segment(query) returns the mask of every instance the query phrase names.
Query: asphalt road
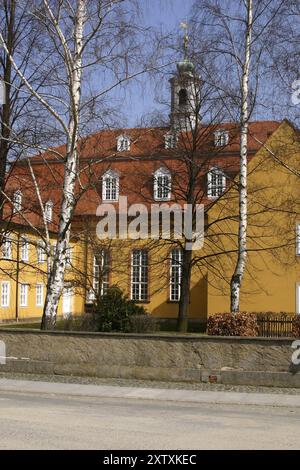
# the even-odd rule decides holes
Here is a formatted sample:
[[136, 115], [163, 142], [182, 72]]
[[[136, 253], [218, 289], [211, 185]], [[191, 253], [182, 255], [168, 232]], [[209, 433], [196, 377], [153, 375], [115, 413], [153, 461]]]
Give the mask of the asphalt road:
[[300, 449], [300, 407], [276, 407], [230, 404], [212, 404], [170, 401], [96, 397], [80, 397], [33, 393], [24, 394], [12, 391], [0, 391], [0, 449], [168, 449]]

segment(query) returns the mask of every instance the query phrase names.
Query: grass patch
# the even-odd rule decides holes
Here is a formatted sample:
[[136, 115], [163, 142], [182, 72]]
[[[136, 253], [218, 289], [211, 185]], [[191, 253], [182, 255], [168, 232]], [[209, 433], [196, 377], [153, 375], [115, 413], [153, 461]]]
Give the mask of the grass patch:
[[0, 324], [0, 328], [4, 328], [21, 329], [39, 329], [40, 327], [40, 322], [25, 323], [19, 322], [20, 323], [15, 323], [9, 324], [11, 323], [6, 323]]
[[[74, 317], [70, 319], [65, 319], [59, 318], [57, 321], [55, 330], [60, 331], [80, 331], [85, 332], [94, 331], [87, 328], [83, 328], [82, 323], [82, 317]], [[177, 331], [176, 330], [176, 319], [168, 319], [167, 321], [159, 322], [159, 329], [151, 334], [162, 335], [179, 335], [183, 334]], [[0, 328], [19, 329], [31, 329], [40, 330], [40, 321], [31, 322], [5, 323], [0, 324]], [[206, 325], [200, 324], [189, 324], [188, 332], [184, 335], [197, 335], [201, 336], [206, 335]]]

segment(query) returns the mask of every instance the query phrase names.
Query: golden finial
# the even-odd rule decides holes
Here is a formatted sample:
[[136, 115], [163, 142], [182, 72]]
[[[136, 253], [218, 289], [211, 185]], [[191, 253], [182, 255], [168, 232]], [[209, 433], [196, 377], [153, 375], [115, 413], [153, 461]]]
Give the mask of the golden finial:
[[186, 21], [184, 21], [180, 23], [180, 27], [185, 31], [184, 38], [184, 46], [185, 54], [187, 53], [189, 41], [188, 28], [188, 22]]

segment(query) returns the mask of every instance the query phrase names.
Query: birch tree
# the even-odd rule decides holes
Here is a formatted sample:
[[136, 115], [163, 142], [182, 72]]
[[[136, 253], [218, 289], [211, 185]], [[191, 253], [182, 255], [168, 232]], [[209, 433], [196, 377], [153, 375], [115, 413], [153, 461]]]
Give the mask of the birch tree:
[[[79, 156], [78, 143], [83, 131], [88, 132], [95, 124], [95, 119], [101, 119], [101, 111], [99, 105], [104, 105], [104, 97], [121, 84], [145, 71], [144, 61], [139, 60], [137, 43], [135, 36], [136, 27], [133, 18], [136, 11], [133, 0], [95, 0], [91, 1], [83, 0], [41, 0], [30, 4], [29, 12], [34, 21], [35, 27], [43, 33], [43, 39], [32, 63], [37, 63], [43, 79], [37, 85], [32, 79], [20, 66], [13, 51], [11, 51], [4, 35], [0, 32], [0, 40], [15, 72], [38, 108], [43, 110], [48, 116], [47, 128], [61, 141], [65, 143], [65, 152], [60, 156], [65, 165], [62, 186], [61, 207], [59, 213], [56, 247], [50, 272], [48, 277], [47, 290], [41, 328], [55, 328], [57, 309], [64, 285], [64, 275], [66, 267], [66, 255], [70, 239], [72, 218], [78, 199], [76, 185], [80, 186], [79, 175]], [[36, 147], [39, 152], [47, 150], [47, 142]], [[94, 81], [88, 80], [92, 70], [96, 73]], [[107, 111], [103, 106], [102, 119]], [[137, 71], [137, 63], [141, 67]]]
[[78, 169], [78, 155], [79, 117], [79, 109], [81, 96], [82, 74], [82, 62], [84, 30], [87, 12], [85, 0], [78, 0], [74, 21], [74, 37], [73, 41], [74, 47], [72, 52], [68, 45], [64, 34], [47, 1], [45, 3], [46, 11], [51, 19], [57, 35], [60, 39], [63, 46], [65, 56], [68, 79], [69, 93], [70, 98], [69, 103], [69, 119], [68, 123], [65, 127], [67, 140], [66, 145], [66, 157], [62, 201], [54, 263], [48, 279], [47, 288], [47, 293], [44, 308], [42, 323], [42, 329], [47, 329], [48, 326], [54, 326], [59, 301], [63, 287], [65, 267], [66, 267], [66, 250], [69, 244], [72, 216], [75, 205], [75, 200], [74, 196], [75, 188], [76, 176]]
[[258, 114], [265, 111], [269, 103], [266, 91], [268, 84], [264, 79], [264, 75], [270, 64], [270, 50], [272, 46], [273, 30], [281, 24], [278, 20], [286, 4], [285, 0], [264, 1], [248, 0], [219, 2], [218, 0], [206, 0], [203, 12], [199, 5], [195, 3], [198, 25], [198, 29], [204, 26], [204, 30], [208, 33], [209, 48], [208, 53], [214, 62], [219, 64], [219, 69], [223, 72], [215, 77], [211, 76], [211, 81], [219, 91], [232, 122], [238, 122], [240, 129], [240, 167], [237, 185], [239, 196], [237, 239], [237, 257], [230, 284], [231, 296], [231, 312], [238, 312], [240, 307], [240, 295], [242, 283], [247, 263], [247, 175], [249, 123], [254, 111]]
[[253, 0], [248, 0], [245, 2], [246, 12], [245, 35], [245, 51], [242, 66], [241, 98], [240, 143], [240, 162], [239, 185], [239, 217], [238, 240], [238, 252], [236, 266], [231, 281], [231, 311], [235, 313], [239, 311], [240, 305], [240, 290], [246, 266], [247, 256], [247, 176], [248, 154], [248, 125], [250, 113], [249, 112], [249, 82], [251, 54], [251, 48], [253, 25]]

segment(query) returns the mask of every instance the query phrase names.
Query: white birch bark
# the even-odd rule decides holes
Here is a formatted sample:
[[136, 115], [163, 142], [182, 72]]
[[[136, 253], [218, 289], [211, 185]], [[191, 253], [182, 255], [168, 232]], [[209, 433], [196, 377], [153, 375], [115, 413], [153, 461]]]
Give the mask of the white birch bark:
[[[70, 116], [69, 120], [66, 150], [66, 158], [61, 209], [59, 223], [56, 248], [52, 267], [48, 282], [42, 322], [42, 329], [55, 328], [57, 309], [64, 285], [64, 278], [66, 263], [66, 250], [69, 245], [72, 217], [75, 206], [75, 191], [76, 177], [78, 170], [78, 140], [79, 110], [81, 94], [82, 62], [83, 38], [85, 18], [86, 16], [86, 0], [78, 0], [74, 32], [74, 37], [75, 47], [73, 56], [66, 54], [66, 59], [69, 63], [67, 64], [70, 71]], [[62, 35], [61, 30], [57, 34]]]
[[251, 46], [253, 23], [253, 0], [247, 0], [247, 25], [245, 41], [245, 55], [243, 67], [243, 73], [241, 87], [241, 126], [240, 149], [240, 163], [239, 186], [239, 218], [238, 241], [238, 255], [234, 273], [231, 280], [231, 312], [235, 313], [239, 311], [240, 307], [240, 296], [241, 286], [246, 266], [247, 258], [247, 170], [248, 148], [248, 132], [249, 110], [248, 102], [249, 96], [249, 82], [251, 54]]

